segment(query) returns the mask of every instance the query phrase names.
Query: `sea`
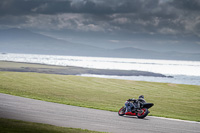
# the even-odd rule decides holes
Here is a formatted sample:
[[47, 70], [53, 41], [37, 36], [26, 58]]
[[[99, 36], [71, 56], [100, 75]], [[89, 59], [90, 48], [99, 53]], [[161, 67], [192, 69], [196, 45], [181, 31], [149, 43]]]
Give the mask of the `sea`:
[[[172, 83], [181, 84], [196, 85], [200, 85], [200, 61], [191, 61], [169, 60], [140, 59], [128, 58], [118, 58], [96, 57], [73, 56], [48, 55], [32, 54], [31, 54], [4, 53], [0, 54], [0, 60], [3, 61], [26, 62], [24, 63], [35, 63], [51, 65], [64, 66], [75, 66], [89, 68], [105, 69], [120, 70], [135, 70], [151, 72], [163, 74], [169, 77], [137, 76], [115, 76], [103, 75], [85, 74], [79, 75], [81, 76], [94, 77], [105, 78], [122, 79], [127, 80], [146, 81], [155, 82]], [[173, 78], [170, 77], [172, 76]]]

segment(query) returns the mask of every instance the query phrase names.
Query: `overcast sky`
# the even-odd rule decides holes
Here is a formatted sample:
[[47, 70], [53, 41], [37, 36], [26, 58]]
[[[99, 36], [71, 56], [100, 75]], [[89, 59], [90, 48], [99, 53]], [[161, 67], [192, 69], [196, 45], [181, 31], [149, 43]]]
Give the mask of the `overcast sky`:
[[[171, 43], [180, 41], [185, 39], [195, 45], [200, 45], [200, 0], [0, 0], [0, 29], [11, 28], [22, 28], [31, 30], [50, 31], [72, 31], [84, 33], [98, 33], [115, 34], [119, 36], [126, 36], [126, 39], [134, 35], [141, 39], [141, 36], [153, 38], [159, 40], [166, 40], [171, 41]], [[108, 41], [112, 43], [119, 43], [120, 39], [112, 38]]]

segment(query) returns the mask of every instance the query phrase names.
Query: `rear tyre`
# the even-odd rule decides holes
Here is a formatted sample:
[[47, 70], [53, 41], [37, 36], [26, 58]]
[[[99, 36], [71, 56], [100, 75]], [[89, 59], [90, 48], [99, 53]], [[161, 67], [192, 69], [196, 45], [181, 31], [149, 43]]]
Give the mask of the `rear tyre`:
[[137, 113], [137, 117], [141, 119], [145, 118], [148, 114], [149, 112], [147, 108], [143, 108]]
[[118, 112], [118, 115], [121, 116], [125, 115], [126, 107], [123, 106]]

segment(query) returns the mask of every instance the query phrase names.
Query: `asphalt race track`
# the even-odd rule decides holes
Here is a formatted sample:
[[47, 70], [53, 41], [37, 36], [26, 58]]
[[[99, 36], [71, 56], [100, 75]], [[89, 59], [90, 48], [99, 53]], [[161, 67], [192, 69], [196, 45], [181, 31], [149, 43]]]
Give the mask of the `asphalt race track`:
[[34, 122], [41, 123], [45, 123], [53, 125], [60, 126], [78, 128], [86, 129], [105, 132], [124, 133], [183, 133], [200, 133], [200, 122], [185, 121], [179, 120], [161, 118], [148, 116], [144, 119], [139, 119], [135, 117], [131, 117], [127, 116], [121, 117], [115, 112], [104, 111], [100, 110], [79, 107], [60, 104], [36, 100], [9, 95], [0, 93], [0, 118], [8, 118]]

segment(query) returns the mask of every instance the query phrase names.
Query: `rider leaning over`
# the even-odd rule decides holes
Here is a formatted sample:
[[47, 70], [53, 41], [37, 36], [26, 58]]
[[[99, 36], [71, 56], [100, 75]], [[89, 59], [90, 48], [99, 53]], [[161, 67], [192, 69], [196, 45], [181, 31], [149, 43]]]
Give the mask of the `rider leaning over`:
[[131, 111], [132, 106], [134, 111], [135, 110], [139, 108], [140, 108], [138, 102], [139, 101], [144, 102], [142, 103], [146, 103], [145, 99], [144, 101], [144, 96], [142, 95], [140, 95], [138, 99], [132, 98], [133, 99], [128, 99], [125, 103], [126, 108], [126, 112], [124, 113], [131, 112]]

